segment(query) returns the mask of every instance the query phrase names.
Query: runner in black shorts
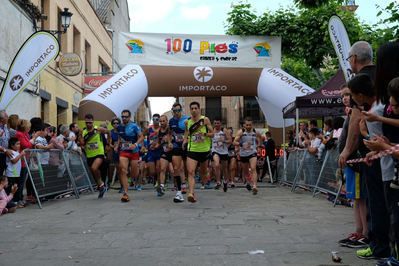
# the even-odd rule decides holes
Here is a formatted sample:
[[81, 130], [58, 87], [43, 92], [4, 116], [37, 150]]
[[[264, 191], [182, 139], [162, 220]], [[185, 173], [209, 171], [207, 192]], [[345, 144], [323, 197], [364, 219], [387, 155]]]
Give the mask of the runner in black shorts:
[[223, 173], [223, 189], [225, 193], [227, 191], [228, 181], [230, 177], [228, 169], [228, 158], [229, 160], [228, 151], [228, 147], [232, 142], [231, 136], [227, 130], [221, 127], [221, 120], [217, 117], [214, 121], [214, 135], [212, 139], [212, 156], [213, 166], [216, 178], [217, 183], [215, 187], [216, 190], [220, 189], [221, 185], [221, 170]]
[[163, 115], [159, 119], [160, 124], [160, 128], [158, 132], [159, 144], [161, 149], [160, 168], [159, 178], [158, 182], [159, 186], [157, 188], [157, 194], [159, 197], [165, 195], [165, 187], [164, 189], [166, 171], [167, 171], [170, 162], [172, 162], [172, 153], [173, 145], [171, 141], [172, 138], [170, 130], [168, 126], [168, 121], [167, 116]]

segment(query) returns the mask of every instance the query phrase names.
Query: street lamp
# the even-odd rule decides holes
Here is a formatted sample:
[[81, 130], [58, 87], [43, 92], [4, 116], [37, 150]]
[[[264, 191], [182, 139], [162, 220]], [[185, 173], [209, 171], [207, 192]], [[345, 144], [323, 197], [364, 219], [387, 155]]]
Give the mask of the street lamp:
[[68, 11], [69, 10], [68, 8], [64, 8], [64, 9], [61, 13], [60, 11], [61, 19], [61, 24], [63, 28], [64, 29], [62, 33], [66, 33], [66, 32], [70, 25], [72, 15], [74, 14]]

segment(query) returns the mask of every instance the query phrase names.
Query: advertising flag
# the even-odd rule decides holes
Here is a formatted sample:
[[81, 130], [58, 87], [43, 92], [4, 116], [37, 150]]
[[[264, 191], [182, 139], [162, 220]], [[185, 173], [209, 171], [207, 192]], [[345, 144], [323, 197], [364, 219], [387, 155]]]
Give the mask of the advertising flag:
[[337, 16], [332, 16], [329, 21], [329, 25], [328, 26], [330, 38], [335, 50], [338, 57], [341, 68], [343, 70], [346, 81], [349, 81], [352, 75], [352, 70], [349, 61], [347, 60], [351, 46], [346, 29], [341, 19]]
[[30, 36], [24, 43], [14, 58], [11, 64], [1, 91], [0, 105], [0, 109], [6, 109], [19, 93], [23, 91], [32, 80], [36, 78], [39, 74], [50, 62], [56, 58], [59, 53], [59, 45], [57, 39], [50, 33], [42, 31], [38, 31]]

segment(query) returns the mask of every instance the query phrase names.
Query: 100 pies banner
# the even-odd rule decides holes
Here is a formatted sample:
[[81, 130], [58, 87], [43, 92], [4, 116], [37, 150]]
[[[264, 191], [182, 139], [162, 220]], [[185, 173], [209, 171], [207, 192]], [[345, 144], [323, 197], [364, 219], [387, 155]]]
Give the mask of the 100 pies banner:
[[281, 61], [281, 37], [253, 36], [248, 36], [242, 37], [238, 36], [214, 35], [171, 34], [135, 33], [126, 33], [122, 32], [117, 35], [115, 42], [116, 42], [115, 56], [117, 61], [123, 66], [129, 64], [146, 65], [175, 66], [195, 66], [204, 65], [212, 67], [248, 67], [253, 68], [280, 67]]

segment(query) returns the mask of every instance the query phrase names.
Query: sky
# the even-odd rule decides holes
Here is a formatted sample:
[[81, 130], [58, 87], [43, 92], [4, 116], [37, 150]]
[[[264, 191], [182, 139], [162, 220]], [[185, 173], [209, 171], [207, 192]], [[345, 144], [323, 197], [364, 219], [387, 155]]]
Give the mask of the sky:
[[[131, 20], [131, 32], [170, 33], [193, 34], [224, 34], [226, 22], [227, 14], [231, 8], [231, 3], [236, 3], [239, 1], [225, 0], [128, 0], [129, 6], [129, 12]], [[356, 4], [359, 6], [356, 12], [361, 21], [370, 24], [378, 22], [376, 4], [384, 7], [392, 0], [356, 0]], [[282, 7], [293, 7], [293, 0], [280, 0], [276, 1], [264, 0], [249, 0], [246, 2], [250, 3], [257, 15], [260, 15], [267, 11], [274, 11]], [[152, 113], [163, 113], [170, 110], [175, 98], [158, 98], [150, 97]]]

